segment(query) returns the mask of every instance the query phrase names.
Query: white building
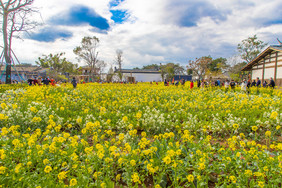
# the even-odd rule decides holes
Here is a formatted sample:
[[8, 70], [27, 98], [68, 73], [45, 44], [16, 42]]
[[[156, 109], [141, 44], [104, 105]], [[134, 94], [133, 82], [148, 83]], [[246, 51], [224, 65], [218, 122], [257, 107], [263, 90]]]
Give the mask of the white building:
[[[132, 82], [152, 82], [150, 81], [161, 82], [162, 80], [161, 73], [160, 71], [152, 70], [148, 70], [130, 69], [123, 69], [121, 70], [123, 77], [123, 81]], [[118, 70], [117, 70], [114, 72], [118, 72]]]
[[261, 53], [241, 70], [244, 71], [250, 71], [251, 73], [251, 79], [253, 80], [257, 78], [258, 77], [262, 80], [262, 84], [265, 80], [269, 83], [269, 81], [271, 77], [274, 79], [276, 86], [282, 86], [282, 45], [271, 45]]

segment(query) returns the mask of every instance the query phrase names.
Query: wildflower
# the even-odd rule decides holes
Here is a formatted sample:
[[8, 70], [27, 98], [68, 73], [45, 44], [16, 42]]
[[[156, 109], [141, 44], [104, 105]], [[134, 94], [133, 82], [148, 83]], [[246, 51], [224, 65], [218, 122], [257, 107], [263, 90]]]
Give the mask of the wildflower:
[[237, 124], [233, 124], [233, 128], [236, 129], [240, 128], [239, 127], [239, 125]]
[[34, 117], [32, 120], [32, 122], [37, 123], [41, 122], [43, 120], [39, 117]]
[[9, 117], [3, 114], [0, 114], [0, 120], [7, 120], [8, 118]]
[[7, 168], [3, 166], [0, 166], [0, 174], [4, 174]]
[[194, 176], [190, 174], [190, 175], [187, 176], [188, 182], [193, 182], [194, 180]]
[[101, 188], [105, 188], [106, 187], [106, 183], [103, 182], [100, 184]]
[[61, 171], [58, 175], [58, 179], [61, 180], [65, 179], [67, 176], [66, 174], [68, 173], [64, 171], [62, 173]]
[[128, 117], [126, 116], [125, 116], [121, 119], [125, 122], [127, 122], [128, 121]]
[[257, 126], [252, 126], [252, 130], [256, 132], [258, 128]]
[[6, 103], [1, 103], [1, 107], [2, 109], [6, 109], [7, 107]]
[[168, 156], [167, 156], [163, 158], [163, 162], [168, 165], [169, 164], [171, 163], [171, 158]]
[[30, 111], [36, 113], [38, 110], [34, 107], [30, 107]]
[[134, 173], [131, 177], [133, 182], [136, 183], [141, 183], [139, 179], [139, 177], [138, 173]]
[[278, 125], [276, 128], [276, 130], [278, 130], [282, 127]]
[[146, 132], [142, 132], [141, 135], [142, 137], [146, 137]]
[[131, 160], [130, 162], [131, 166], [135, 166], [136, 165], [136, 161], [135, 160]]
[[236, 183], [237, 179], [235, 176], [230, 176], [229, 179], [232, 183]]
[[271, 131], [266, 131], [265, 134], [266, 137], [270, 137], [271, 135]]
[[76, 122], [79, 124], [82, 123], [82, 119], [81, 118], [77, 118]]
[[263, 181], [259, 181], [258, 184], [259, 187], [262, 188], [264, 187], [264, 182]]
[[250, 170], [245, 170], [245, 173], [243, 173], [247, 176], [251, 176], [252, 175], [252, 171]]
[[70, 180], [70, 186], [75, 186], [77, 184], [77, 180], [73, 178], [73, 179]]
[[204, 170], [205, 168], [205, 164], [203, 163], [199, 163], [199, 165], [198, 169], [200, 170]]
[[120, 181], [121, 177], [121, 174], [117, 174], [116, 179], [116, 181]]
[[52, 171], [52, 167], [50, 166], [46, 166], [44, 170], [45, 173], [50, 173]]
[[142, 114], [141, 112], [138, 112], [136, 115], [137, 120], [139, 120], [141, 118]]
[[273, 111], [270, 116], [270, 119], [276, 119], [278, 115], [279, 114], [275, 111]]

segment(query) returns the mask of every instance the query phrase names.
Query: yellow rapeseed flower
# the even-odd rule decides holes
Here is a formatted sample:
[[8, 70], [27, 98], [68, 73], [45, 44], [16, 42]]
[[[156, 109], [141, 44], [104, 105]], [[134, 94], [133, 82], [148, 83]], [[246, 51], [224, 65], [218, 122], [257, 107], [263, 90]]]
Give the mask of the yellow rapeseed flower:
[[190, 181], [190, 183], [194, 181], [194, 176], [190, 174], [191, 175], [189, 175], [186, 177], [188, 181], [189, 183]]

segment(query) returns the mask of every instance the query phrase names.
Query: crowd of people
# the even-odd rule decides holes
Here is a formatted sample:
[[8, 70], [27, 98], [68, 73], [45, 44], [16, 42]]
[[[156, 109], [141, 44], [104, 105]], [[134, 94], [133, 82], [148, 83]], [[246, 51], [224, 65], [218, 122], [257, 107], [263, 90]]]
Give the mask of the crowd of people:
[[[275, 85], [275, 83], [272, 77], [270, 78], [269, 83], [266, 80], [262, 83], [258, 76], [255, 81], [250, 79], [248, 80], [244, 79], [240, 82], [237, 82], [233, 80], [228, 80], [222, 81], [219, 79], [213, 82], [208, 82], [208, 81], [203, 79], [203, 80], [190, 81], [190, 89], [193, 89], [194, 87], [203, 88], [211, 86], [214, 87], [224, 87], [227, 92], [230, 87], [232, 89], [230, 90], [235, 90], [236, 86], [241, 86], [241, 90], [249, 93], [251, 87], [257, 87], [255, 88], [265, 87], [263, 88], [269, 87], [273, 89], [274, 89]], [[66, 81], [62, 81], [56, 82], [52, 77], [51, 79], [48, 77], [44, 78], [38, 77], [33, 78], [35, 79], [28, 79], [27, 82], [30, 86], [35, 85], [46, 85], [46, 86], [50, 85], [55, 86], [55, 85], [59, 85], [62, 83], [66, 83]], [[177, 80], [176, 81], [172, 80], [171, 82], [166, 79], [164, 81], [164, 85], [167, 86], [172, 85], [176, 86], [180, 85], [184, 86], [186, 82], [185, 79]], [[73, 85], [74, 88], [78, 87], [77, 86], [78, 82], [74, 76], [70, 83]], [[125, 82], [118, 82], [121, 83], [127, 83]], [[81, 83], [85, 83], [83, 80]], [[158, 82], [155, 83], [158, 85]], [[1, 80], [0, 83], [1, 85]]]
[[[210, 86], [219, 87], [224, 87], [226, 91], [230, 88], [233, 90], [235, 90], [236, 86], [241, 86], [241, 90], [249, 93], [250, 88], [253, 87], [258, 87], [256, 88], [263, 87], [269, 87], [273, 89], [274, 89], [275, 85], [275, 83], [272, 77], [271, 76], [270, 80], [268, 84], [266, 80], [262, 83], [258, 76], [255, 81], [254, 79], [253, 82], [250, 78], [248, 81], [245, 79], [244, 79], [240, 82], [236, 82], [233, 80], [220, 81], [219, 79], [213, 82], [209, 82], [203, 79], [204, 80], [199, 80], [195, 81], [198, 84], [196, 85], [198, 88], [202, 88]], [[175, 81], [174, 83], [174, 80], [170, 82], [166, 79], [165, 78], [164, 85], [166, 86], [173, 85], [178, 86], [179, 84], [183, 85], [185, 84], [185, 80], [183, 79], [179, 81]], [[191, 81], [190, 82], [190, 88], [191, 90], [194, 86], [194, 81]]]
[[45, 86], [50, 85], [54, 86], [58, 83], [52, 78], [51, 79], [48, 77], [44, 78], [40, 77], [34, 77], [36, 78], [32, 79], [31, 78], [27, 80], [27, 82], [30, 86], [35, 85], [40, 85], [38, 86], [43, 85], [47, 85]]

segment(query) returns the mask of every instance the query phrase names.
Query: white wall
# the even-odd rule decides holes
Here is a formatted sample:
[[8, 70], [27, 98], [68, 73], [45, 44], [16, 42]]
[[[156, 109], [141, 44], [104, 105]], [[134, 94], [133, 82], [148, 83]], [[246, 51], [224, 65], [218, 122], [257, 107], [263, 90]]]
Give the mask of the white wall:
[[137, 73], [133, 73], [132, 76], [135, 77], [135, 81], [142, 82], [158, 81], [158, 82], [162, 80], [161, 74], [153, 74], [145, 73], [147, 74]]
[[[147, 82], [156, 81], [158, 82], [162, 81], [161, 74], [157, 74], [143, 73], [132, 73], [132, 77], [136, 78], [135, 79], [135, 81], [140, 82]], [[127, 80], [128, 77], [131, 77], [131, 73], [124, 73], [123, 76], [123, 80]]]
[[266, 68], [264, 74], [264, 79], [270, 79], [270, 77], [274, 78], [274, 68]]
[[275, 78], [279, 79], [282, 79], [282, 67], [277, 67], [277, 77]]
[[[261, 80], [262, 78], [262, 69], [258, 69], [260, 70], [252, 70], [252, 80], [256, 79], [258, 76]], [[255, 67], [256, 67], [256, 66], [255, 65]]]

